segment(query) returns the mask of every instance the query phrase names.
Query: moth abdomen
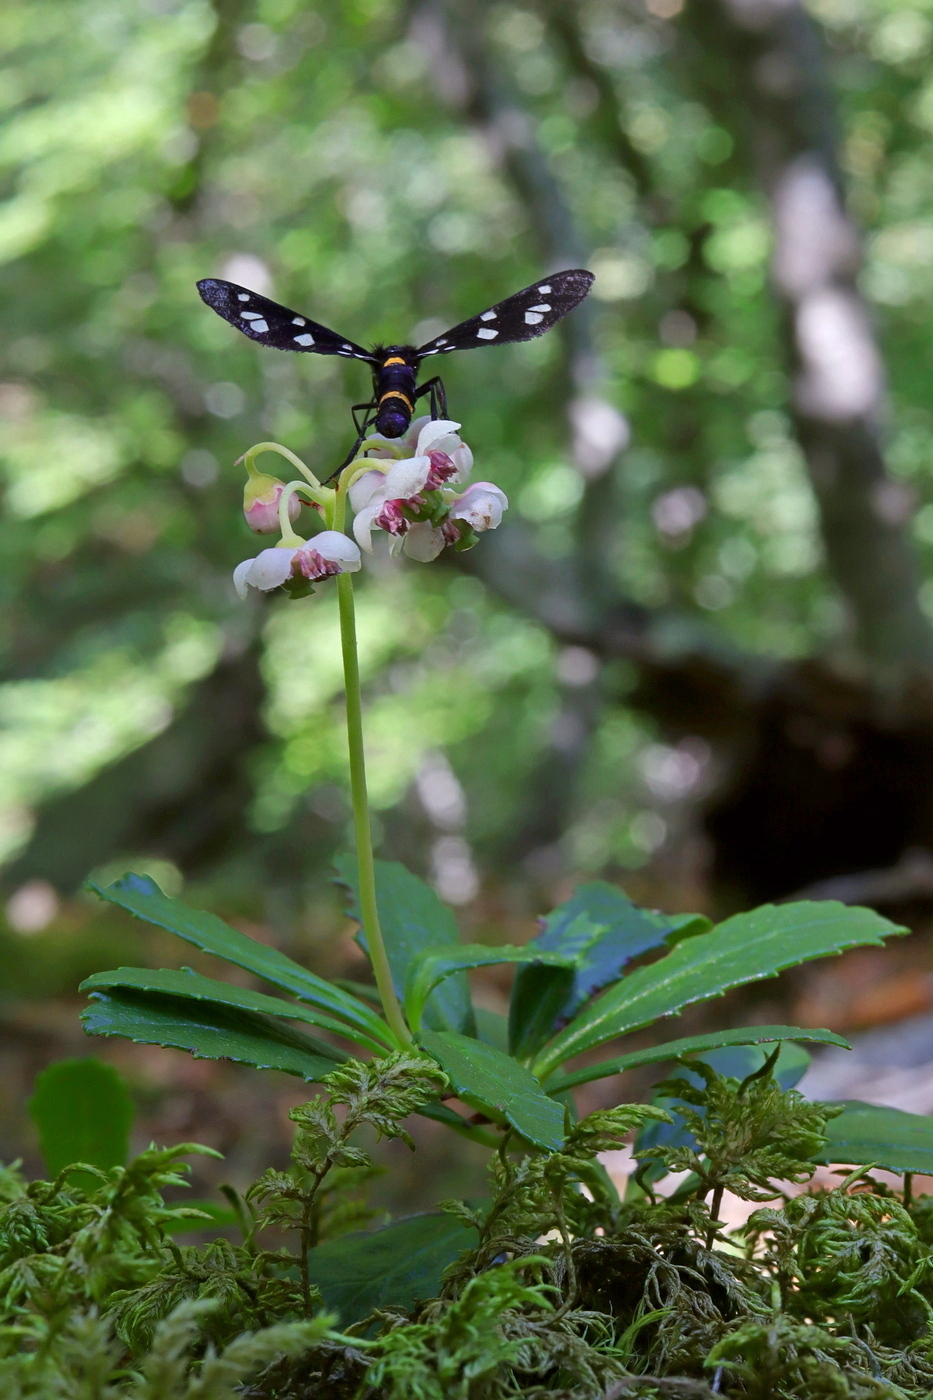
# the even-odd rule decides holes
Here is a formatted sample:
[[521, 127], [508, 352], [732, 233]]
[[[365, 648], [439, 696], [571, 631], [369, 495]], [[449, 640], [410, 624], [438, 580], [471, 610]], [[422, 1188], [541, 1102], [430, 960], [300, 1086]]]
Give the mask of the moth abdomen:
[[380, 350], [378, 364], [374, 372], [374, 382], [376, 406], [375, 430], [387, 437], [394, 438], [402, 436], [410, 424], [414, 411], [418, 358], [413, 346], [391, 346]]

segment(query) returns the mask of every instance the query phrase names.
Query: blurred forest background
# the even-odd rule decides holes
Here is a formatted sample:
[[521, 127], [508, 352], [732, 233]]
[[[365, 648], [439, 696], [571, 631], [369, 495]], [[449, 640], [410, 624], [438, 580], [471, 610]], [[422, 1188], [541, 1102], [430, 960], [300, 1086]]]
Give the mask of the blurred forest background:
[[[326, 476], [352, 442], [348, 405], [369, 391], [361, 365], [258, 350], [199, 303], [194, 280], [219, 275], [273, 296], [360, 341], [425, 339], [554, 269], [586, 265], [598, 279], [586, 304], [546, 339], [444, 361], [451, 412], [476, 454], [476, 476], [499, 482], [512, 500], [504, 525], [467, 556], [428, 567], [379, 559], [358, 590], [378, 849], [434, 881], [473, 938], [528, 937], [536, 915], [580, 878], [609, 877], [649, 904], [721, 911], [806, 890], [877, 904], [922, 928], [933, 893], [933, 92], [933, 0], [339, 0], [8, 0], [3, 8], [0, 407], [0, 658], [0, 850], [4, 1095], [0, 1156], [25, 1145], [21, 1101], [39, 1064], [88, 1049], [77, 1023], [76, 981], [115, 960], [177, 963], [178, 950], [98, 907], [79, 886], [136, 867], [326, 972], [356, 966], [329, 867], [349, 838], [335, 597], [236, 601], [230, 572], [255, 549], [240, 512], [243, 450], [260, 439], [279, 439]], [[146, 1131], [207, 1139], [261, 1170], [282, 1106], [259, 1077], [165, 1052], [106, 1045], [152, 1108]], [[880, 956], [864, 954], [764, 989], [784, 1014], [846, 1029], [933, 1007], [933, 955], [922, 935]], [[299, 1102], [302, 1086], [282, 1081], [278, 1099]], [[244, 1093], [256, 1136], [244, 1147]]]

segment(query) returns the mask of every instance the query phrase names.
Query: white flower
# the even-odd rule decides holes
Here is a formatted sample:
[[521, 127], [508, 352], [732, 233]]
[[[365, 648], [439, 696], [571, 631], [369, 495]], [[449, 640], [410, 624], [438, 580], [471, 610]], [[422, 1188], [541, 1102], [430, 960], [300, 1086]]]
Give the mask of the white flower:
[[491, 482], [478, 482], [470, 485], [467, 489], [453, 504], [448, 517], [452, 520], [463, 520], [478, 533], [497, 528], [508, 505], [508, 500], [504, 492]]
[[405, 554], [419, 562], [430, 562], [438, 556], [447, 544], [451, 542], [444, 527], [434, 527], [429, 522], [412, 524], [402, 540], [402, 549]]
[[386, 500], [411, 500], [427, 487], [433, 470], [431, 457], [427, 455], [417, 455], [413, 457], [393, 462], [385, 473], [382, 494]]
[[353, 481], [348, 492], [349, 501], [354, 512], [358, 514], [370, 503], [377, 492], [384, 498], [385, 471], [375, 469], [366, 472]]
[[433, 420], [426, 414], [412, 422], [404, 435], [397, 439], [389, 439], [380, 434], [373, 434], [364, 441], [361, 450], [367, 455], [380, 459], [400, 459], [423, 456], [430, 451], [442, 452], [451, 458], [457, 473], [453, 480], [461, 481], [468, 477], [473, 461], [472, 452], [460, 439], [457, 431], [461, 425], [450, 420]]
[[281, 545], [264, 550], [257, 556], [238, 565], [233, 576], [234, 585], [239, 596], [245, 600], [250, 586], [264, 592], [283, 586], [289, 578], [304, 578], [312, 582], [344, 572], [355, 572], [361, 568], [360, 552], [356, 544], [340, 531], [325, 530], [298, 546]]
[[457, 497], [451, 487], [464, 482], [474, 462], [471, 451], [458, 436], [459, 423], [423, 417], [412, 424], [403, 438], [393, 440], [375, 434], [363, 444], [366, 456], [379, 465], [357, 477], [348, 491], [355, 516], [352, 530], [362, 550], [372, 553], [372, 530], [380, 528], [392, 537], [392, 552], [403, 549], [407, 555], [425, 563], [435, 558], [446, 545], [472, 539], [472, 533], [497, 527], [508, 504], [505, 494], [491, 483], [480, 483]]

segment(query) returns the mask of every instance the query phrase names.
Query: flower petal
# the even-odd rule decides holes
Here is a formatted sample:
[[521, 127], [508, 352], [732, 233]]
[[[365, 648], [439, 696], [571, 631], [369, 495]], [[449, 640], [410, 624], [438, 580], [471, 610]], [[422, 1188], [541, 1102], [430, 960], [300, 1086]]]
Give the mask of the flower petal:
[[248, 593], [248, 587], [246, 579], [251, 567], [256, 560], [252, 558], [240, 563], [233, 572], [233, 581], [236, 592], [241, 599], [246, 600]]
[[[455, 436], [461, 424], [448, 420], [429, 420], [419, 432], [416, 450], [417, 455], [422, 455], [427, 452], [433, 447], [446, 451], [452, 450], [445, 446], [441, 448], [441, 440], [449, 435]], [[452, 447], [457, 448], [460, 444], [458, 438]]]
[[480, 482], [472, 484], [461, 497], [453, 503], [450, 513], [450, 519], [463, 519], [479, 533], [489, 529], [494, 529], [500, 524], [504, 510], [508, 508], [508, 499], [499, 487], [490, 482]]
[[385, 473], [379, 470], [372, 470], [365, 473], [356, 479], [350, 487], [348, 494], [352, 510], [357, 513], [371, 502], [375, 493], [383, 490], [385, 479]]
[[452, 479], [462, 483], [467, 480], [472, 469], [474, 459], [471, 449], [464, 442], [449, 453], [457, 469], [457, 476]]
[[381, 496], [372, 504], [367, 506], [356, 515], [353, 522], [353, 530], [355, 538], [361, 549], [369, 553], [373, 553], [373, 547], [371, 537], [375, 518], [384, 505], [384, 501]]
[[420, 562], [429, 562], [435, 559], [445, 547], [446, 541], [443, 531], [426, 522], [413, 524], [404, 537], [404, 553]]
[[273, 547], [263, 551], [252, 561], [249, 569], [245, 575], [245, 583], [262, 591], [269, 591], [280, 586], [289, 578], [296, 549], [288, 547]]
[[360, 551], [356, 543], [345, 534], [334, 530], [324, 530], [312, 537], [306, 547], [315, 550], [324, 559], [341, 565], [344, 572], [354, 572], [359, 570], [361, 566]]
[[407, 500], [417, 495], [424, 487], [431, 469], [431, 462], [429, 456], [417, 456], [393, 463], [385, 477], [384, 496], [386, 500]]

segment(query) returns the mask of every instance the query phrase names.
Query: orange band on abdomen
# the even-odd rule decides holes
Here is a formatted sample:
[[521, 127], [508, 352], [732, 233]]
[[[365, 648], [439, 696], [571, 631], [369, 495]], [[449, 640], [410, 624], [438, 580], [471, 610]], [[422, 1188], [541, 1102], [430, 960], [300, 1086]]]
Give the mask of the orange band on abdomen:
[[402, 400], [410, 412], [413, 412], [413, 405], [410, 399], [402, 392], [395, 390], [389, 390], [380, 397], [379, 402], [380, 407], [387, 399], [393, 398], [397, 398]]
[[402, 357], [396, 356], [387, 358], [384, 362], [384, 367], [395, 364], [405, 364], [406, 362]]

